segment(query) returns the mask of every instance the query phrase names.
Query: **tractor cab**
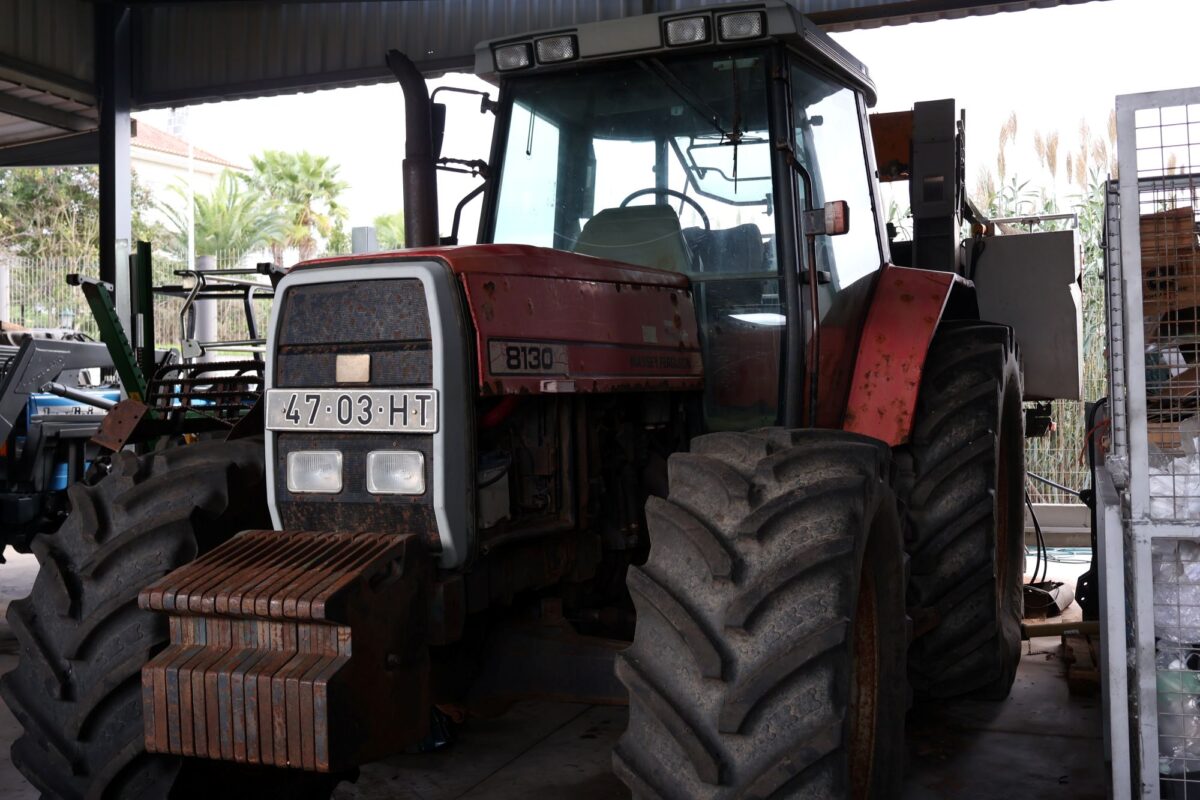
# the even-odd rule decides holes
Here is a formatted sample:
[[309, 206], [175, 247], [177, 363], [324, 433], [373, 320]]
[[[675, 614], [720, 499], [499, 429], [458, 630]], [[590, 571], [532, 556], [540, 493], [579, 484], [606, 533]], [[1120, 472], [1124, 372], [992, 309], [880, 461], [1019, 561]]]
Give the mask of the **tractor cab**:
[[[812, 392], [820, 359], [833, 363], [834, 390], [844, 390], [869, 287], [884, 258], [884, 240], [877, 221], [865, 108], [875, 99], [866, 69], [788, 5], [774, 3], [665, 16], [651, 16], [484, 44], [477, 49], [476, 71], [500, 84], [501, 95], [481, 241], [528, 244], [687, 275], [692, 287], [706, 368], [705, 415], [709, 429], [740, 429], [777, 423], [812, 424], [800, 415], [805, 382]], [[827, 351], [812, 351], [817, 325], [828, 320]], [[826, 230], [823, 208], [847, 210]]]

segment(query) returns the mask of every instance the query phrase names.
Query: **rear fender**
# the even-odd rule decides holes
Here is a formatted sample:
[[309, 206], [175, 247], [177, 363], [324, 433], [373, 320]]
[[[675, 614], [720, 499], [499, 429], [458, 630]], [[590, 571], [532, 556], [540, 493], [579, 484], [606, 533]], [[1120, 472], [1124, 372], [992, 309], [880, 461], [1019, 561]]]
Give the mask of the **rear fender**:
[[910, 434], [926, 355], [942, 316], [961, 318], [978, 318], [972, 284], [953, 273], [900, 267], [888, 264], [881, 272], [867, 315], [859, 345], [843, 423], [845, 430], [873, 437], [895, 446], [906, 442]]

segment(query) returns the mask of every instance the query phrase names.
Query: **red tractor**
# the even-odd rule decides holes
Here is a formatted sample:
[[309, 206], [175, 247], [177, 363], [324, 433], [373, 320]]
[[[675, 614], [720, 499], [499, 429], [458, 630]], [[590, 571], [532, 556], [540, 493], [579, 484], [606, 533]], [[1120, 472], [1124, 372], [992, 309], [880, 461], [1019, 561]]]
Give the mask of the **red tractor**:
[[2, 695], [25, 728], [12, 759], [48, 797], [158, 797], [190, 790], [322, 793], [358, 764], [439, 740], [447, 717], [486, 712], [530, 696], [630, 704], [629, 724], [613, 755], [614, 770], [638, 798], [898, 797], [909, 686], [921, 696], [1007, 695], [1019, 660], [1024, 500], [1022, 370], [1012, 327], [980, 320], [973, 259], [961, 256], [961, 130], [950, 112], [938, 174], [916, 155], [938, 139], [911, 135], [886, 174], [911, 177], [919, 225], [908, 257], [935, 270], [892, 265], [867, 111], [875, 96], [866, 69], [787, 4], [772, 0], [573, 27], [480, 45], [476, 71], [499, 85], [493, 153], [484, 165], [479, 246], [447, 246], [438, 229], [435, 168], [463, 164], [439, 155], [444, 116], [408, 59], [388, 57], [405, 91], [408, 129], [404, 192], [409, 250], [305, 262], [277, 285], [258, 435], [246, 420], [229, 439], [116, 457], [106, 479], [72, 487], [69, 521], [32, 545], [43, 565], [32, 594], [8, 612], [21, 647], [19, 667], [3, 679]]

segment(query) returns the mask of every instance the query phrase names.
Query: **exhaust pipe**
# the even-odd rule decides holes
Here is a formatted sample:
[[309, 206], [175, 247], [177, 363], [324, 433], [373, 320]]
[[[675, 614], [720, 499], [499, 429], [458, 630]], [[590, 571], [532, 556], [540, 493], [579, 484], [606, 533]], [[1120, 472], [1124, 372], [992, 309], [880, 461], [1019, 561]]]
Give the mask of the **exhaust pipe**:
[[432, 105], [424, 77], [414, 63], [404, 53], [393, 49], [387, 53], [387, 64], [399, 82], [405, 97], [406, 134], [405, 155], [403, 163], [403, 204], [406, 248], [440, 245]]

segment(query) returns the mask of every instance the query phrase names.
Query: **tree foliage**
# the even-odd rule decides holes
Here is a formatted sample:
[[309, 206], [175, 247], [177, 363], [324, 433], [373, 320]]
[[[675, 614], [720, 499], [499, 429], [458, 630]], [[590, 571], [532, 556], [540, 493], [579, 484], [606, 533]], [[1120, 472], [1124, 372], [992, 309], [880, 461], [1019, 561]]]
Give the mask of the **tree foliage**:
[[377, 241], [381, 249], [388, 250], [402, 249], [405, 245], [405, 228], [403, 211], [398, 211], [393, 213], [381, 215], [374, 219]]
[[[99, 240], [99, 180], [97, 168], [90, 166], [50, 168], [18, 168], [0, 169], [0, 248], [16, 255], [30, 258], [63, 257], [78, 259], [97, 259]], [[133, 174], [132, 192], [132, 226], [135, 239], [156, 239], [163, 231], [147, 220], [147, 213], [154, 205], [148, 191]]]
[[[194, 246], [196, 254], [218, 256], [236, 262], [248, 253], [270, 245], [285, 229], [285, 221], [258, 191], [250, 188], [229, 170], [225, 170], [209, 195], [194, 195]], [[186, 186], [180, 180], [169, 189], [182, 202], [176, 205], [163, 203], [160, 207], [167, 218], [170, 235], [166, 246], [182, 260], [186, 260], [188, 241], [188, 221], [186, 210], [188, 195]]]
[[325, 244], [325, 254], [330, 255], [349, 255], [352, 251], [352, 241], [350, 233], [346, 232], [344, 220], [339, 220], [335, 222], [333, 230]]
[[291, 248], [297, 249], [301, 260], [313, 257], [336, 229], [337, 223], [346, 219], [346, 211], [339, 201], [340, 195], [349, 185], [337, 178], [340, 168], [326, 156], [314, 155], [306, 151], [296, 153], [268, 150], [252, 158], [253, 172], [244, 178], [249, 187], [259, 193], [284, 224], [270, 239], [270, 247], [277, 262], [282, 263], [284, 251]]
[[[210, 194], [195, 196], [196, 253], [238, 257], [261, 247], [269, 247], [276, 262], [282, 263], [284, 250], [295, 249], [303, 260], [318, 254], [327, 244], [333, 249], [349, 249], [349, 238], [345, 233], [346, 210], [339, 201], [348, 184], [338, 179], [339, 167], [327, 157], [301, 152], [266, 151], [253, 159], [254, 171], [245, 176], [224, 172]], [[77, 167], [0, 169], [0, 249], [19, 256], [37, 258], [97, 259], [99, 242], [99, 182], [96, 167]], [[133, 238], [150, 241], [165, 254], [185, 260], [187, 251], [186, 189], [180, 184], [170, 187], [171, 199], [153, 198], [134, 174], [133, 195]], [[167, 225], [153, 221], [152, 210], [160, 211]]]

